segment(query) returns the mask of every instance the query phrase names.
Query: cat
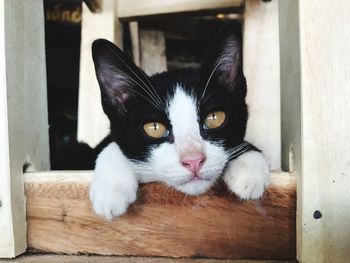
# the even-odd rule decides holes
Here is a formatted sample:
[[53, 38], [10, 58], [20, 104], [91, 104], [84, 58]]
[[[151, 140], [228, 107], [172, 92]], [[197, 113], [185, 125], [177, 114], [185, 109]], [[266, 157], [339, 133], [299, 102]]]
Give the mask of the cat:
[[110, 121], [111, 132], [110, 136], [112, 140], [100, 153], [96, 161], [94, 174], [90, 189], [90, 199], [95, 212], [109, 220], [124, 214], [137, 197], [138, 184], [158, 181], [166, 184], [188, 195], [199, 195], [204, 193], [222, 176], [229, 189], [243, 200], [260, 198], [268, 185], [270, 177], [268, 165], [261, 151], [244, 141], [248, 112], [245, 100], [247, 89], [242, 64], [242, 45], [241, 26], [235, 23], [228, 23], [218, 34], [204, 59], [199, 69], [183, 69], [148, 76], [134, 64], [131, 58], [112, 43], [104, 39], [95, 40], [92, 46], [92, 51], [96, 74], [101, 91], [103, 109]]

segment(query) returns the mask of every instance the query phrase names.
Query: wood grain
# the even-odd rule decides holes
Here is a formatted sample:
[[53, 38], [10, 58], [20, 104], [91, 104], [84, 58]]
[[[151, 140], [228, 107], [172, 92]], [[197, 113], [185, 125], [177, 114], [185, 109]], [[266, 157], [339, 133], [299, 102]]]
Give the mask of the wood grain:
[[111, 222], [105, 220], [94, 215], [88, 197], [88, 186], [91, 179], [91, 173], [72, 173], [70, 178], [66, 173], [26, 174], [25, 188], [27, 197], [28, 242], [30, 249], [48, 252], [73, 254], [86, 253], [109, 255], [163, 256], [176, 257], [204, 257], [215, 258], [288, 259], [295, 257], [295, 179], [286, 173], [272, 175], [272, 185], [261, 200], [243, 202], [236, 199], [234, 195], [228, 193], [223, 187], [212, 189], [211, 193], [197, 197], [189, 197], [157, 183], [145, 185], [140, 188], [138, 201], [132, 206], [127, 214]]
[[[299, 189], [298, 202], [300, 204], [298, 212], [299, 234], [298, 254], [301, 262], [350, 262], [350, 200], [349, 196], [350, 182], [350, 143], [349, 136], [350, 124], [349, 120], [350, 106], [350, 73], [350, 18], [349, 14], [350, 6], [350, 1], [346, 0], [329, 1], [323, 0], [300, 0], [298, 9], [299, 27], [300, 61], [301, 109], [301, 166], [298, 170], [298, 185]], [[313, 216], [317, 210], [322, 217]], [[336, 14], [326, 19], [327, 14]]]

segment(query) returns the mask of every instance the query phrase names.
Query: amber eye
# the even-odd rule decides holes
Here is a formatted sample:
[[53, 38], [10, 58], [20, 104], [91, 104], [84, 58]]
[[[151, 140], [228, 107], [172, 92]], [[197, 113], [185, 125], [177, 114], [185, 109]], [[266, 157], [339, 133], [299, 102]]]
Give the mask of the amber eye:
[[163, 124], [159, 122], [149, 122], [145, 124], [144, 123], [143, 128], [144, 130], [147, 135], [153, 138], [155, 138], [159, 139], [164, 137], [168, 135], [168, 131], [164, 124]]
[[225, 112], [221, 111], [216, 111], [209, 113], [204, 120], [204, 129], [212, 129], [217, 128], [223, 125], [224, 121], [225, 123], [226, 116]]

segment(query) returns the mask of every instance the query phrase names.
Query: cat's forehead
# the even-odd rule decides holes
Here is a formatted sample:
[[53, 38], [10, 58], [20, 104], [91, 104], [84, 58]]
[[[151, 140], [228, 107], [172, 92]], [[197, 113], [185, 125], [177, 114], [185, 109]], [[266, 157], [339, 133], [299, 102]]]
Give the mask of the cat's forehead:
[[[175, 87], [174, 92], [172, 96], [169, 100], [167, 106], [166, 111], [170, 118], [171, 120], [174, 115], [187, 116], [189, 115], [194, 116], [197, 114], [197, 108], [198, 102], [197, 98], [194, 94], [188, 93], [180, 83], [178, 83]], [[196, 122], [196, 118], [192, 120]]]
[[185, 69], [183, 70], [177, 70], [168, 72], [164, 72], [159, 74], [153, 75], [150, 80], [155, 88], [156, 88], [157, 92], [161, 97], [169, 99], [173, 97], [177, 88], [181, 85], [181, 89], [189, 94], [193, 94], [194, 96], [202, 90], [202, 86], [201, 82], [200, 74], [199, 70], [193, 69]]
[[[157, 103], [150, 103], [150, 101], [145, 99], [140, 98], [139, 102], [135, 105], [134, 110], [136, 110], [137, 114], [143, 118], [151, 118], [169, 119], [169, 109], [170, 105], [175, 103], [180, 110], [185, 109], [186, 105], [191, 104], [190, 108], [198, 115], [203, 111], [205, 111], [213, 106], [220, 106], [230, 103], [231, 95], [223, 89], [215, 89], [215, 91], [211, 88], [205, 89], [205, 85], [207, 80], [197, 69], [183, 69], [185, 70], [180, 70], [165, 72], [151, 76], [149, 80], [153, 88], [161, 100], [161, 107], [157, 107]], [[154, 102], [158, 99], [153, 95]]]
[[157, 107], [154, 103], [151, 103], [147, 100], [142, 100], [143, 102], [139, 101], [135, 106], [136, 113], [141, 119], [160, 120], [173, 122], [174, 116], [183, 116], [196, 116], [192, 121], [196, 121], [198, 117], [198, 111], [199, 99], [196, 92], [194, 92], [194, 87], [186, 84], [187, 83], [176, 82], [172, 83], [170, 82], [156, 87], [163, 92], [157, 92], [162, 101], [161, 107]]
[[167, 109], [167, 114], [169, 119], [173, 126], [174, 133], [180, 134], [186, 130], [196, 130], [197, 121], [198, 117], [197, 106], [197, 98], [192, 95], [187, 93], [179, 83], [175, 89], [174, 95], [169, 101]]

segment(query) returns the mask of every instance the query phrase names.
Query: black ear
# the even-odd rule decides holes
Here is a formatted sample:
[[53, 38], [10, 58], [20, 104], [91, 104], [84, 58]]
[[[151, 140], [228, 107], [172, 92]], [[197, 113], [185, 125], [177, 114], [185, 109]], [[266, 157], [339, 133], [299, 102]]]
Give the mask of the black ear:
[[243, 74], [242, 51], [242, 35], [241, 24], [236, 22], [232, 22], [225, 25], [217, 35], [214, 40], [202, 64], [202, 68], [204, 75], [209, 79], [207, 85], [213, 85], [218, 84], [223, 86], [231, 92], [237, 93], [241, 96], [245, 97], [246, 93], [246, 82]]
[[113, 43], [103, 39], [98, 39], [93, 42], [92, 47], [92, 53], [96, 74], [99, 84], [101, 90], [102, 104], [104, 110], [107, 115], [116, 114], [122, 115], [126, 113], [127, 107], [136, 97], [138, 84], [143, 81], [146, 76], [133, 62], [129, 56], [128, 56], [115, 45]]

